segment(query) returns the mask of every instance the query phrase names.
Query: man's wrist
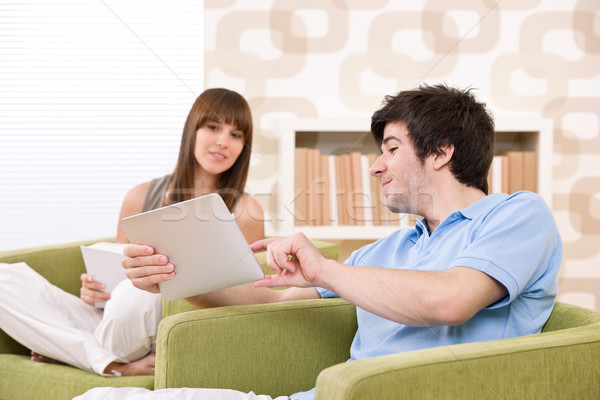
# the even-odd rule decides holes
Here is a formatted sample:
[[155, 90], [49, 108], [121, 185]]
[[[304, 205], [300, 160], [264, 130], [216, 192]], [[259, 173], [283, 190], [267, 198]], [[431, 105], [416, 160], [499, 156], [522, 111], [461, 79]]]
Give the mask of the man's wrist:
[[315, 283], [314, 287], [320, 287], [327, 290], [334, 291], [332, 287], [336, 280], [337, 272], [339, 267], [344, 266], [337, 261], [332, 259], [324, 258], [324, 262], [322, 264], [320, 269], [318, 278], [318, 282]]

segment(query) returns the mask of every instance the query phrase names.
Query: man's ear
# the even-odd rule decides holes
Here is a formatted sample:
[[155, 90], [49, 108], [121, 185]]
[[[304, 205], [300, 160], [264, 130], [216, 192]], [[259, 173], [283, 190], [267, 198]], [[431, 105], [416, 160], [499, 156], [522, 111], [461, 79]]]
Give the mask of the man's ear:
[[454, 146], [451, 144], [444, 144], [439, 147], [437, 154], [433, 155], [433, 169], [438, 170], [449, 164], [453, 154], [454, 150]]

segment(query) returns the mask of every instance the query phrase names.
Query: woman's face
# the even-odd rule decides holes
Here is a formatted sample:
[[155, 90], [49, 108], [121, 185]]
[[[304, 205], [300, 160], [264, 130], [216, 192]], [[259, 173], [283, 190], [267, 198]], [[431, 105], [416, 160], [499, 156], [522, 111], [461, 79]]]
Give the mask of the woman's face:
[[245, 145], [243, 132], [239, 130], [234, 126], [218, 122], [208, 121], [196, 131], [196, 141], [194, 153], [197, 162], [200, 168], [199, 173], [213, 175], [214, 178], [232, 167], [241, 153]]

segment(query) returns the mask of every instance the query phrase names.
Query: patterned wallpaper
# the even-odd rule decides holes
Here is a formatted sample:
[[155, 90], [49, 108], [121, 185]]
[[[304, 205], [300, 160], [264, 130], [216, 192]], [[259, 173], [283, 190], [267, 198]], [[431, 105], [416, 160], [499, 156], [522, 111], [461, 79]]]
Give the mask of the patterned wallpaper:
[[[462, 87], [471, 86], [477, 89], [476, 94], [497, 114], [551, 118], [554, 126], [553, 187], [553, 208], [564, 242], [564, 260], [560, 275], [560, 300], [600, 310], [600, 66], [600, 2], [596, 0], [418, 0], [410, 1], [360, 0], [306, 0], [299, 2], [280, 0], [205, 0], [205, 87], [225, 86], [241, 92], [251, 102], [256, 122], [255, 154], [249, 184], [270, 216], [277, 214], [277, 197], [260, 194], [275, 193], [278, 182], [278, 141], [274, 122], [283, 117], [364, 117], [367, 130], [370, 115], [379, 105], [383, 96], [416, 86], [420, 82], [444, 82]], [[276, 227], [276, 217], [270, 225]]]

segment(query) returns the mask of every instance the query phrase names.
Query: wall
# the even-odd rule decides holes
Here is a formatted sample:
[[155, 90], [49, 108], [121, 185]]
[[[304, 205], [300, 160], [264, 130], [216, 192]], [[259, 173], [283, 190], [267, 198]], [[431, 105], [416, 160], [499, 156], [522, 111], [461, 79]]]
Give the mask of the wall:
[[[276, 215], [276, 197], [263, 195], [274, 191], [278, 182], [278, 145], [275, 121], [283, 117], [321, 117], [364, 116], [367, 130], [370, 115], [378, 107], [383, 96], [414, 86], [423, 81], [430, 83], [443, 81], [453, 85], [477, 87], [477, 94], [496, 114], [523, 115], [549, 118], [554, 122], [553, 208], [564, 242], [564, 261], [560, 276], [560, 300], [600, 309], [600, 173], [597, 168], [600, 163], [600, 14], [598, 0], [573, 0], [427, 1], [341, 0], [335, 1], [307, 0], [300, 3], [281, 0], [240, 1], [206, 0], [205, 5], [205, 87], [225, 86], [240, 91], [249, 99], [255, 115], [257, 133], [250, 186], [271, 217]], [[342, 243], [345, 248], [358, 243]]]
[[17, 1], [0, 1], [0, 251], [26, 247], [115, 236], [121, 202], [128, 190], [140, 183], [171, 172], [177, 159], [183, 124], [193, 102], [203, 88], [203, 5], [196, 0], [179, 0], [175, 3], [140, 0], [109, 0], [101, 1], [62, 0], [51, 4], [45, 0]]

